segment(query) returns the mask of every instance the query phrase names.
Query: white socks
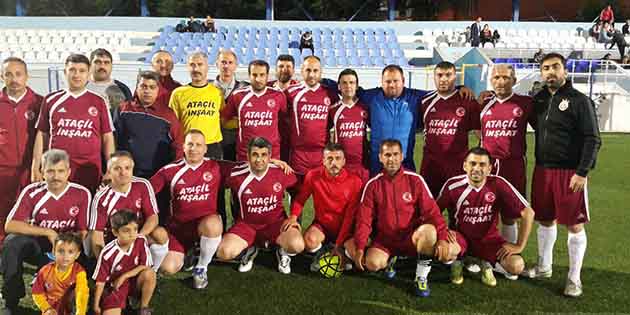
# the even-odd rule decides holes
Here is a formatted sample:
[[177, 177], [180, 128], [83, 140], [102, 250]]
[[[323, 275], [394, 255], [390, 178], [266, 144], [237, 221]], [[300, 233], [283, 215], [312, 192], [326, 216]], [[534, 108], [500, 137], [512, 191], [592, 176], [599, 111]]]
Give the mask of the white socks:
[[416, 278], [422, 278], [426, 279], [431, 270], [431, 259], [418, 259], [417, 263], [416, 274]]
[[587, 237], [584, 229], [580, 233], [573, 233], [569, 232], [567, 242], [569, 258], [569, 270], [568, 277], [573, 283], [577, 284], [581, 284], [580, 275], [581, 268], [587, 245]]
[[166, 242], [166, 243], [162, 245], [158, 244], [153, 244], [150, 246], [150, 250], [152, 257], [153, 262], [153, 266], [152, 268], [156, 273], [158, 272], [161, 265], [167, 255], [169, 251], [168, 247], [169, 245], [169, 241]]
[[502, 224], [501, 230], [501, 234], [505, 239], [508, 243], [516, 244], [518, 240], [518, 227], [517, 223], [511, 224], [513, 225]]
[[200, 239], [200, 257], [198, 262], [195, 268], [200, 268], [206, 270], [218, 248], [220, 242], [222, 238], [220, 236], [212, 238], [201, 236]]
[[319, 246], [309, 251], [309, 253], [315, 254], [316, 253], [324, 246], [320, 243]]
[[549, 228], [540, 224], [537, 231], [538, 243], [539, 268], [546, 271], [551, 270], [553, 259], [553, 249], [555, 242], [557, 238], [557, 227], [555, 224]]

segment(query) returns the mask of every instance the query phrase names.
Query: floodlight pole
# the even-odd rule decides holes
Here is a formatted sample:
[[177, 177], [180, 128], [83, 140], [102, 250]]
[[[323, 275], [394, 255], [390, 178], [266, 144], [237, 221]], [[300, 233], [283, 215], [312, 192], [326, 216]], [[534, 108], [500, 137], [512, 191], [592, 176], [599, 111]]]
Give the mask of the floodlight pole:
[[146, 17], [150, 16], [150, 13], [148, 7], [147, 0], [140, 0], [140, 14], [142, 17]]
[[388, 21], [394, 21], [395, 19], [395, 14], [396, 0], [388, 0]]
[[520, 0], [512, 0], [512, 4], [513, 14], [512, 21], [519, 21], [520, 15]]
[[274, 20], [274, 1], [272, 0], [266, 0], [266, 20]]
[[16, 6], [15, 15], [18, 16], [25, 16], [25, 6], [23, 2], [25, 0], [16, 0]]

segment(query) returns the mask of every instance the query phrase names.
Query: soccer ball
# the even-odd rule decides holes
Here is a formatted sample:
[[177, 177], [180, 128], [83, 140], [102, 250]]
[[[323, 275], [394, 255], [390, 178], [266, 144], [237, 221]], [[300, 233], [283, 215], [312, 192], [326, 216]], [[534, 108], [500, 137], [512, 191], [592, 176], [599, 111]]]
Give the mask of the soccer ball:
[[326, 278], [337, 278], [341, 275], [343, 270], [343, 266], [341, 266], [341, 261], [339, 257], [330, 253], [325, 253], [319, 260], [319, 273]]

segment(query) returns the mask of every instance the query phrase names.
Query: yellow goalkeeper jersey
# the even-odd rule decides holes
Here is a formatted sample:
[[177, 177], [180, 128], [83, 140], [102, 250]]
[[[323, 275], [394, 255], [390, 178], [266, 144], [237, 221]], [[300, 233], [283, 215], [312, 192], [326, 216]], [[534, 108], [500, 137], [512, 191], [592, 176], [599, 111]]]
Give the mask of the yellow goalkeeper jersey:
[[198, 129], [203, 133], [207, 144], [217, 143], [221, 141], [222, 137], [220, 121], [220, 111], [224, 105], [224, 99], [221, 91], [212, 84], [207, 84], [202, 87], [196, 87], [189, 84], [175, 89], [172, 93], [169, 103], [169, 107], [173, 110], [183, 127], [183, 131], [187, 132], [192, 129]]

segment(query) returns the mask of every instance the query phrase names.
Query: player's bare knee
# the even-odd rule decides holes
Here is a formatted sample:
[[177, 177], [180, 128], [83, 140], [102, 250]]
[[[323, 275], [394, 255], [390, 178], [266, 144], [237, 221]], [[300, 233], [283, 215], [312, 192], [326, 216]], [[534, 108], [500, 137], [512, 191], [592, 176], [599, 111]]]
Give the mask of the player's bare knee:
[[377, 259], [372, 259], [368, 258], [365, 265], [366, 269], [371, 272], [376, 272], [383, 269], [387, 266], [387, 260]]
[[518, 255], [513, 255], [501, 262], [501, 263], [508, 272], [512, 274], [518, 274], [522, 273], [525, 267], [525, 263], [522, 257]]
[[155, 242], [156, 243], [162, 245], [167, 243], [168, 239], [168, 234], [166, 230], [162, 227], [157, 226], [150, 234], [150, 236]]
[[304, 236], [304, 245], [306, 250], [310, 252], [311, 251], [320, 246], [321, 242], [318, 238], [317, 236], [312, 233], [306, 233]]
[[160, 265], [160, 272], [165, 275], [173, 275], [177, 273], [183, 267], [183, 263], [179, 265], [176, 263], [172, 262], [166, 263], [166, 261]]
[[434, 226], [430, 224], [424, 224], [419, 227], [414, 233], [414, 239], [416, 243], [416, 246], [424, 247], [433, 246], [437, 241], [437, 232]]
[[582, 224], [577, 224], [575, 225], [571, 225], [567, 226], [567, 230], [571, 233], [573, 233], [573, 234], [582, 232], [584, 229], [584, 225]]
[[286, 251], [293, 254], [302, 253], [300, 252], [304, 251], [305, 245], [304, 241], [302, 237], [291, 237], [288, 241]]
[[148, 268], [144, 270], [138, 275], [138, 280], [139, 282], [144, 284], [149, 283], [154, 283], [156, 280], [156, 274], [153, 269], [149, 268]]
[[213, 238], [221, 236], [223, 231], [223, 227], [220, 218], [214, 215], [213, 216], [209, 216], [203, 219], [200, 223], [198, 227], [198, 233], [203, 236]]

